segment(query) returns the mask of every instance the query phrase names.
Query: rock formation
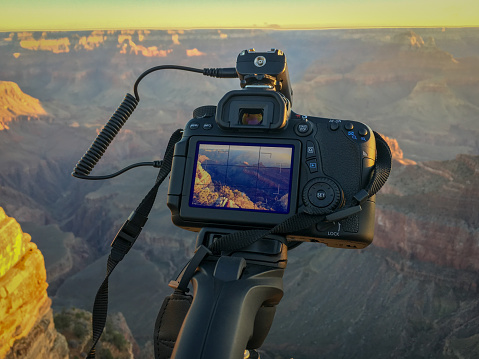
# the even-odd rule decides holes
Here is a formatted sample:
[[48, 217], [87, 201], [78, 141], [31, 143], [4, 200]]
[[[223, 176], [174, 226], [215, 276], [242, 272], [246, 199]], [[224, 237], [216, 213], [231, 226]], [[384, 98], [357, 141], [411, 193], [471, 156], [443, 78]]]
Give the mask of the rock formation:
[[56, 331], [53, 320], [51, 305], [51, 300], [47, 294], [46, 274], [43, 256], [34, 243], [30, 242], [30, 235], [23, 233], [16, 220], [7, 216], [0, 206], [0, 330], [2, 334], [0, 338], [0, 357], [9, 359], [20, 358], [24, 359], [43, 358], [60, 359], [69, 357], [68, 347], [65, 338]]
[[[374, 244], [379, 247], [391, 249], [407, 258], [413, 258], [438, 265], [478, 273], [479, 265], [476, 259], [479, 254], [478, 248], [479, 238], [477, 214], [477, 198], [479, 198], [479, 183], [477, 175], [479, 171], [479, 156], [469, 155], [458, 155], [455, 160], [422, 162], [415, 166], [404, 166], [397, 162], [393, 168], [390, 178], [383, 191], [378, 194], [378, 203], [376, 217], [377, 223]], [[476, 290], [479, 283], [475, 280], [467, 284], [468, 289]]]
[[212, 181], [211, 176], [209, 173], [204, 170], [199, 160], [197, 163], [196, 175], [195, 180], [195, 186], [203, 187], [207, 187]]
[[[103, 333], [95, 348], [98, 359], [107, 358], [124, 359], [141, 358], [140, 349], [133, 337], [124, 317], [121, 313], [117, 313], [111, 316], [108, 316]], [[75, 358], [85, 357], [86, 353], [90, 350], [92, 333], [91, 329], [92, 315], [90, 312], [76, 308], [71, 308], [67, 310], [64, 309], [54, 315], [54, 319], [57, 330], [63, 334], [67, 339], [70, 352], [70, 357]]]
[[424, 46], [425, 44], [423, 38], [413, 31], [409, 30], [410, 31], [403, 32], [393, 37], [392, 42], [406, 47], [407, 48], [420, 48]]
[[393, 160], [398, 162], [403, 165], [415, 165], [416, 163], [415, 161], [408, 159], [404, 158], [403, 152], [398, 143], [396, 139], [391, 138], [381, 134], [383, 138], [388, 144], [391, 150]]
[[56, 54], [69, 52], [71, 43], [68, 37], [57, 38], [53, 39], [48, 37], [48, 33], [44, 31], [39, 39], [35, 38], [31, 32], [27, 32], [17, 34], [20, 41], [20, 46], [26, 49], [33, 50], [50, 51]]
[[2, 130], [9, 129], [8, 123], [16, 119], [25, 118], [29, 120], [33, 118], [38, 118], [43, 116], [47, 116], [47, 113], [42, 106], [39, 100], [24, 93], [16, 83], [8, 81], [0, 81], [0, 131]]

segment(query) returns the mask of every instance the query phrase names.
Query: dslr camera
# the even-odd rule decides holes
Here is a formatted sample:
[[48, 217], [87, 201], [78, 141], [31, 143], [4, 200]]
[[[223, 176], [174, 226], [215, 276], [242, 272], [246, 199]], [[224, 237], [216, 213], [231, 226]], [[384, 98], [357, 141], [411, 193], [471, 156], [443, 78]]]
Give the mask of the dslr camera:
[[[196, 232], [205, 227], [222, 228], [230, 230], [269, 229], [293, 215], [307, 209], [317, 214], [329, 214], [349, 205], [355, 195], [367, 185], [374, 169], [376, 156], [375, 136], [367, 125], [354, 121], [316, 117], [296, 113], [291, 110], [293, 96], [285, 54], [280, 50], [261, 52], [250, 49], [241, 52], [237, 57], [236, 70], [242, 89], [228, 92], [216, 106], [204, 106], [195, 110], [193, 118], [186, 125], [182, 138], [175, 147], [168, 193], [167, 204], [171, 211], [173, 223], [182, 228]], [[349, 248], [364, 248], [372, 242], [374, 231], [375, 195], [362, 205], [362, 211], [333, 223], [319, 222], [306, 229], [287, 235], [287, 239], [297, 241], [320, 242], [332, 247]]]

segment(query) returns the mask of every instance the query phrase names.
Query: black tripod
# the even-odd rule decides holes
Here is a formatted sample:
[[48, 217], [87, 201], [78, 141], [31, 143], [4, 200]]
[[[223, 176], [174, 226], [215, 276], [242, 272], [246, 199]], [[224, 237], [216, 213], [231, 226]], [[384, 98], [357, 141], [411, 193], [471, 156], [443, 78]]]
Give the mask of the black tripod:
[[[245, 351], [259, 348], [264, 341], [272, 324], [276, 308], [283, 295], [283, 286], [282, 279], [287, 260], [287, 246], [279, 240], [264, 238], [247, 247], [232, 253], [223, 253], [219, 256], [209, 256], [201, 262], [191, 280], [193, 287], [193, 300], [179, 332], [172, 354], [170, 359], [243, 359]], [[197, 245], [209, 246], [215, 236], [224, 234], [224, 231], [212, 229], [203, 229], [198, 236]], [[253, 350], [251, 358], [255, 355]]]

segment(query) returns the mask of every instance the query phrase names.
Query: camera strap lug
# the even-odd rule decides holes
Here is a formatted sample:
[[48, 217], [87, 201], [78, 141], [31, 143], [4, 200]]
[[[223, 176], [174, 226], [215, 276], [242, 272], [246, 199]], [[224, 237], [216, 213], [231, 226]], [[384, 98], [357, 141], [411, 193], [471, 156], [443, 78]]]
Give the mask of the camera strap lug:
[[360, 205], [365, 203], [369, 197], [370, 197], [368, 192], [364, 189], [363, 189], [359, 192], [353, 197]]
[[212, 254], [212, 253], [208, 248], [201, 244], [196, 250], [194, 255], [179, 275], [177, 279], [174, 282], [173, 280], [168, 283], [169, 287], [179, 290], [185, 293], [189, 291], [188, 285], [196, 270], [205, 257]]
[[326, 216], [325, 219], [328, 222], [336, 222], [340, 220], [344, 219], [352, 215], [359, 213], [362, 209], [360, 205], [356, 205], [358, 206], [351, 207], [335, 212], [332, 213]]

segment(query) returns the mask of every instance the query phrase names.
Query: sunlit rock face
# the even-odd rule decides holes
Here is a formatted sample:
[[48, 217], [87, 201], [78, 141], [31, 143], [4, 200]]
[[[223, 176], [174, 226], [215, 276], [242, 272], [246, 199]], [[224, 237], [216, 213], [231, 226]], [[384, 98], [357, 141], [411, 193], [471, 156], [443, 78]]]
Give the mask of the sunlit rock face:
[[48, 115], [38, 99], [32, 97], [24, 93], [16, 83], [8, 81], [0, 81], [0, 131], [9, 128], [9, 122], [23, 118], [29, 119], [43, 117]]
[[412, 160], [404, 158], [403, 152], [398, 143], [396, 139], [388, 137], [384, 135], [381, 135], [382, 137], [387, 143], [391, 151], [392, 159], [398, 162], [403, 165], [416, 165], [416, 162]]
[[24, 359], [35, 358], [48, 358], [57, 359], [69, 357], [67, 344], [65, 338], [57, 333], [54, 326], [50, 299], [47, 295], [46, 273], [43, 256], [35, 244], [30, 241], [30, 235], [23, 233], [16, 220], [6, 215], [4, 211], [0, 206], [0, 346], [0, 358], [20, 358]]
[[44, 31], [39, 39], [35, 39], [32, 33], [26, 32], [23, 33], [19, 33], [18, 36], [20, 40], [20, 46], [26, 49], [33, 50], [50, 51], [54, 53], [66, 53], [70, 51], [70, 47], [71, 43], [68, 37], [65, 37], [57, 39], [47, 39], [48, 34]]

